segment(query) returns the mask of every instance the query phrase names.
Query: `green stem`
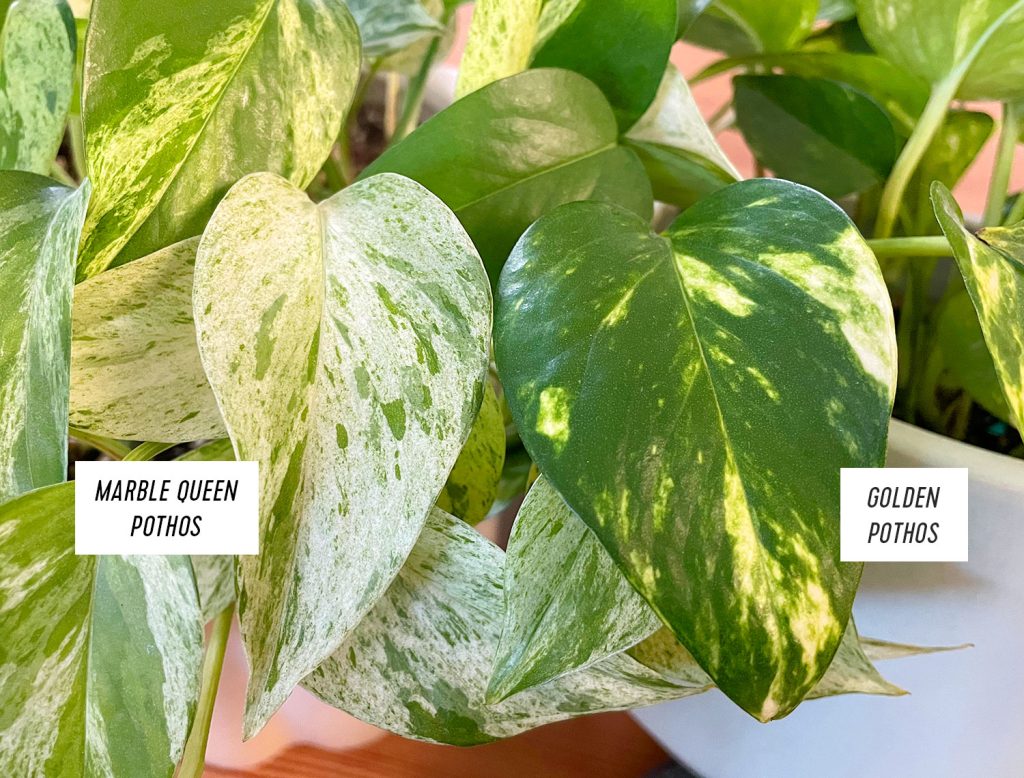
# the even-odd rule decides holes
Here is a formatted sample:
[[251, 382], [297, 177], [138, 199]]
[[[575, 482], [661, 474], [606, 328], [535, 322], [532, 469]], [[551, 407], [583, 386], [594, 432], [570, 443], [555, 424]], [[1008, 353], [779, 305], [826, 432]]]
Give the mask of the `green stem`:
[[175, 444], [170, 443], [152, 442], [145, 442], [140, 444], [123, 457], [121, 461], [148, 461], [153, 459], [161, 453], [173, 447]]
[[877, 256], [892, 257], [927, 257], [932, 258], [952, 255], [951, 248], [948, 242], [944, 236], [917, 236], [919, 237], [878, 238], [866, 240], [867, 244]]
[[[392, 144], [401, 141], [417, 126], [421, 114], [427, 78], [440, 49], [440, 35], [432, 40], [416, 73], [409, 82], [401, 114], [397, 122], [391, 140]], [[447, 25], [447, 16], [443, 23]]]
[[1019, 116], [1015, 107], [1009, 103], [1003, 103], [1003, 118], [995, 164], [991, 178], [984, 218], [984, 225], [989, 226], [999, 225], [1002, 221], [1020, 128]]
[[71, 168], [75, 176], [79, 181], [83, 180], [87, 175], [83, 122], [80, 114], [69, 117], [68, 129], [71, 151]]
[[351, 134], [358, 119], [359, 113], [371, 85], [381, 65], [381, 59], [371, 62], [367, 72], [360, 81], [355, 94], [344, 119], [338, 142], [340, 157], [335, 161], [332, 153], [331, 158], [332, 163], [338, 165], [338, 172], [346, 186], [354, 180], [355, 174], [351, 157]]
[[68, 186], [77, 187], [78, 183], [55, 159], [50, 164], [50, 173], [51, 177]]
[[204, 771], [205, 758], [213, 712], [223, 664], [226, 646], [230, 630], [234, 608], [231, 604], [214, 619], [203, 662], [200, 696], [193, 726], [186, 743], [181, 763], [177, 774], [178, 778], [201, 778]]
[[97, 435], [72, 426], [68, 428], [70, 436], [99, 450], [111, 457], [115, 459], [122, 459], [130, 453], [131, 447], [124, 442]]
[[1012, 207], [1007, 217], [1003, 223], [1005, 227], [1017, 223], [1024, 219], [1024, 192], [1020, 192], [1017, 196]]

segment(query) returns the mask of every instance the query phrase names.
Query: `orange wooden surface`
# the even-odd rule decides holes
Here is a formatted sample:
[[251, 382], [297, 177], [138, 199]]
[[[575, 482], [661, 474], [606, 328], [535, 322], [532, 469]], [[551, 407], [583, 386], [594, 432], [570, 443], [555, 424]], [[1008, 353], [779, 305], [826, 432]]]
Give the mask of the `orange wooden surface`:
[[208, 766], [205, 778], [479, 778], [640, 778], [669, 760], [660, 747], [624, 713], [610, 713], [548, 725], [507, 740], [467, 749], [426, 744], [388, 735], [364, 747], [340, 752], [330, 752], [307, 746], [292, 747], [265, 764], [245, 771], [225, 770]]

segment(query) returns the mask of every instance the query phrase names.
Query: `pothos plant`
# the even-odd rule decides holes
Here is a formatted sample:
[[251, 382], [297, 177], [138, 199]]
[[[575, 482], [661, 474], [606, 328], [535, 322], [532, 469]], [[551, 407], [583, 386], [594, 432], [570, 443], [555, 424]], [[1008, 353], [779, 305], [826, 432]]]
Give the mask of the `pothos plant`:
[[[408, 737], [470, 746], [565, 717], [679, 698], [717, 688], [762, 722], [785, 716], [806, 699], [852, 692], [899, 695], [871, 660], [923, 650], [859, 637], [850, 616], [862, 566], [838, 561], [838, 469], [883, 465], [890, 412], [967, 438], [981, 418], [1009, 452], [1023, 416], [1024, 199], [1006, 196], [1024, 86], [1024, 2], [653, 0], [479, 0], [451, 106], [420, 123], [426, 79], [450, 40], [455, 2], [405, 0], [198, 0], [189, 4], [99, 0], [73, 14], [61, 0], [16, 0], [6, 6], [0, 61], [0, 259], [0, 773], [18, 775], [198, 775], [229, 624], [237, 612], [250, 669], [244, 735], [255, 735], [298, 684], [353, 715]], [[260, 555], [238, 557], [76, 557], [68, 442], [77, 457], [257, 460], [260, 466]], [[1005, 101], [999, 149], [983, 231], [967, 227], [949, 192], [992, 130], [992, 119], [961, 105], [977, 98]], [[707, 126], [668, 54], [681, 35], [727, 55], [697, 80], [735, 70], [735, 97]], [[359, 172], [350, 144], [371, 85], [385, 81], [385, 151]], [[718, 147], [714, 134], [735, 124], [772, 178], [742, 179]], [[505, 552], [471, 526], [524, 494]], [[944, 272], [951, 253], [961, 274]]]

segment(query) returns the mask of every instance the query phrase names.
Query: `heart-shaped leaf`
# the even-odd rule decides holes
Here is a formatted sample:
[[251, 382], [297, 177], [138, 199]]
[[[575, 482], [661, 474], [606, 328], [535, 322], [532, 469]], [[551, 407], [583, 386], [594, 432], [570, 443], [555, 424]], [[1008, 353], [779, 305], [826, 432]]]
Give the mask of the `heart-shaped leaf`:
[[140, 0], [96, 0], [92, 8], [85, 57], [84, 109], [85, 143], [95, 195], [89, 207], [78, 277], [82, 279], [200, 233], [220, 197], [244, 174], [259, 171], [276, 172], [305, 187], [317, 173], [335, 140], [358, 78], [360, 59], [358, 31], [344, 3], [331, 0], [203, 0], [199, 2], [154, 4]]
[[495, 356], [514, 419], [527, 448], [545, 475], [609, 550], [615, 562], [727, 695], [760, 720], [786, 715], [820, 679], [843, 636], [861, 567], [838, 562], [838, 468], [882, 465], [895, 383], [896, 358], [891, 304], [874, 256], [845, 214], [821, 195], [779, 179], [734, 183], [685, 211], [664, 238], [651, 234], [646, 222], [621, 209], [597, 203], [568, 204], [540, 220], [520, 240], [502, 275], [497, 306]]
[[624, 654], [612, 657], [589, 669], [494, 705], [485, 704], [484, 695], [502, 619], [502, 552], [466, 524], [435, 509], [409, 559], [386, 594], [339, 649], [303, 681], [304, 686], [325, 701], [365, 721], [407, 737], [464, 746], [487, 742], [555, 721], [605, 710], [621, 710], [699, 693], [707, 688], [673, 684]]
[[492, 385], [489, 380], [485, 385], [485, 393], [480, 409], [469, 436], [437, 500], [439, 508], [471, 524], [476, 524], [486, 517], [496, 498], [505, 460], [506, 435], [502, 409]]
[[422, 187], [395, 174], [369, 178], [316, 205], [287, 181], [270, 174], [254, 174], [236, 184], [218, 207], [203, 237], [196, 261], [194, 299], [200, 354], [239, 460], [258, 460], [261, 470], [260, 556], [239, 558], [239, 618], [251, 668], [245, 723], [247, 737], [259, 729], [299, 681], [336, 648], [383, 593], [409, 553], [469, 433], [487, 381], [491, 312], [488, 284], [477, 253], [451, 211]]
[[657, 199], [686, 208], [702, 197], [741, 178], [718, 144], [704, 120], [685, 80], [676, 68], [670, 65], [666, 71], [656, 98], [647, 111], [625, 136], [626, 145], [638, 155], [647, 170]]
[[0, 17], [3, 27], [0, 33], [0, 169], [15, 169], [47, 174], [62, 139], [73, 88], [73, 70], [75, 59], [75, 27], [71, 12], [64, 0], [19, 0], [5, 8], [7, 18]]
[[546, 38], [534, 55], [532, 65], [536, 67], [566, 68], [587, 77], [601, 89], [610, 102], [621, 129], [625, 130], [637, 121], [654, 99], [666, 68], [671, 48], [677, 37], [677, 0], [636, 0], [626, 3], [603, 0], [577, 0], [571, 11]]
[[1012, 100], [1024, 95], [1024, 0], [939, 0], [902, 0], [896, 4], [888, 0], [857, 0], [858, 21], [871, 47], [896, 64], [936, 85], [951, 78], [958, 86], [957, 95], [962, 99]]
[[192, 238], [76, 285], [72, 324], [71, 423], [78, 428], [115, 439], [181, 442], [224, 436], [224, 424], [199, 358], [192, 309], [193, 270], [199, 238]]
[[585, 199], [614, 202], [650, 219], [652, 207], [651, 187], [637, 156], [619, 145], [616, 122], [606, 99], [590, 81], [566, 70], [531, 70], [497, 82], [469, 94], [422, 125], [366, 169], [363, 177], [385, 172], [402, 173], [426, 186], [455, 212], [475, 242], [494, 284], [509, 252], [524, 230], [544, 213], [563, 203]]
[[389, 55], [399, 51], [427, 36], [440, 34], [445, 28], [429, 14], [420, 0], [349, 0], [347, 5], [359, 29], [363, 56], [372, 59]]
[[986, 229], [977, 238], [964, 226], [962, 214], [948, 189], [939, 182], [931, 187], [936, 216], [951, 247], [973, 303], [1004, 394], [1008, 404], [1012, 421], [1018, 429], [1024, 429], [1024, 341], [1020, 335], [1024, 330], [1024, 227]]
[[0, 501], [35, 488], [66, 480], [71, 306], [74, 259], [90, 190], [88, 182], [76, 191], [31, 173], [4, 170], [0, 175], [0, 287], [3, 291], [0, 313]]
[[837, 81], [786, 75], [739, 76], [734, 80], [736, 123], [759, 161], [781, 177], [808, 185], [835, 199], [870, 188], [885, 180], [896, 158], [897, 140], [892, 123], [881, 107], [865, 94]]
[[0, 693], [4, 701], [4, 715], [0, 721], [0, 773], [6, 775], [171, 776], [182, 752], [197, 702], [203, 639], [195, 587], [187, 558], [151, 556], [77, 556], [74, 552], [74, 483], [66, 483], [30, 492], [0, 506], [0, 602], [5, 603], [0, 612]]
[[542, 0], [479, 0], [474, 5], [472, 21], [464, 53], [461, 58], [456, 93], [457, 97], [462, 97], [490, 84], [523, 71], [529, 64], [536, 35]]

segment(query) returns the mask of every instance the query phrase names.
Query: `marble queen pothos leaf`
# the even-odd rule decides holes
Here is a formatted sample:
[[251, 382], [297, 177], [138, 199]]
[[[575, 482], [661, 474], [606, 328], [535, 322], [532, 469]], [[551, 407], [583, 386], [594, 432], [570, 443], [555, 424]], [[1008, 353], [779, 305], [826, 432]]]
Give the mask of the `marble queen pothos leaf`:
[[338, 135], [342, 119], [355, 88], [361, 61], [357, 28], [344, 3], [331, 0], [207, 0], [156, 4], [139, 0], [96, 0], [92, 8], [85, 55], [83, 120], [89, 169], [96, 191], [88, 213], [79, 268], [80, 280], [200, 233], [219, 199], [235, 181], [250, 172], [267, 171], [281, 174], [299, 186], [306, 186], [318, 171]]
[[992, 356], [998, 378], [1009, 407], [1011, 419], [1018, 429], [1024, 429], [1024, 233], [1024, 228], [1018, 227], [985, 229], [976, 237], [965, 227], [960, 210], [948, 189], [937, 182], [931, 189], [936, 216], [950, 244], [976, 311], [986, 343]]
[[882, 466], [895, 382], [896, 358], [891, 304], [875, 258], [847, 217], [833, 204], [805, 187], [778, 180], [753, 180], [728, 186], [684, 212], [664, 238], [651, 234], [646, 222], [614, 206], [582, 202], [561, 207], [535, 224], [518, 243], [501, 278], [496, 317], [495, 359], [520, 436], [540, 469], [598, 537], [630, 581], [727, 695], [758, 719], [784, 716], [816, 685], [840, 643], [860, 575], [860, 565], [838, 562], [838, 468]]
[[73, 90], [76, 34], [71, 10], [63, 0], [19, 0], [9, 5], [0, 3], [0, 103], [0, 169], [15, 169], [47, 174], [64, 134], [65, 124]]
[[0, 725], [0, 774], [7, 776], [171, 776], [181, 755], [195, 709], [199, 688], [203, 638], [194, 581], [186, 558], [153, 556], [77, 556], [74, 552], [74, 483], [65, 483], [32, 491], [0, 506], [0, 695], [4, 702]]
[[475, 3], [469, 33], [460, 65], [455, 96], [460, 98], [494, 82], [523, 71], [528, 67], [537, 31], [543, 0], [479, 0]]
[[436, 36], [443, 32], [444, 26], [431, 16], [420, 0], [348, 0], [347, 5], [359, 27], [363, 57], [374, 59], [395, 53], [429, 35]]
[[238, 558], [239, 618], [251, 668], [245, 723], [246, 737], [256, 733], [298, 682], [334, 650], [384, 592], [405, 560], [468, 435], [481, 401], [487, 376], [491, 317], [489, 286], [476, 250], [453, 214], [421, 185], [393, 174], [363, 180], [316, 206], [289, 182], [271, 174], [255, 174], [242, 179], [221, 202], [203, 236], [196, 263], [194, 301], [201, 357], [239, 460], [258, 460], [261, 470], [261, 555]]
[[466, 746], [503, 738], [540, 725], [588, 713], [631, 708], [705, 692], [708, 686], [671, 683], [623, 653], [590, 668], [491, 706], [485, 703], [485, 692], [502, 620], [503, 552], [464, 523], [435, 508], [407, 562], [387, 592], [339, 649], [304, 680], [303, 685], [326, 702], [363, 720], [406, 737]]
[[143, 440], [173, 443], [220, 437], [225, 434], [223, 422], [199, 358], [192, 308], [193, 272], [199, 237], [182, 241], [122, 267], [115, 268], [77, 285], [72, 316], [70, 417], [72, 425], [97, 434], [123, 440]]
[[87, 181], [77, 191], [28, 172], [0, 171], [0, 388], [0, 502], [34, 488], [64, 481], [66, 477], [71, 306], [74, 258], [90, 189]]

